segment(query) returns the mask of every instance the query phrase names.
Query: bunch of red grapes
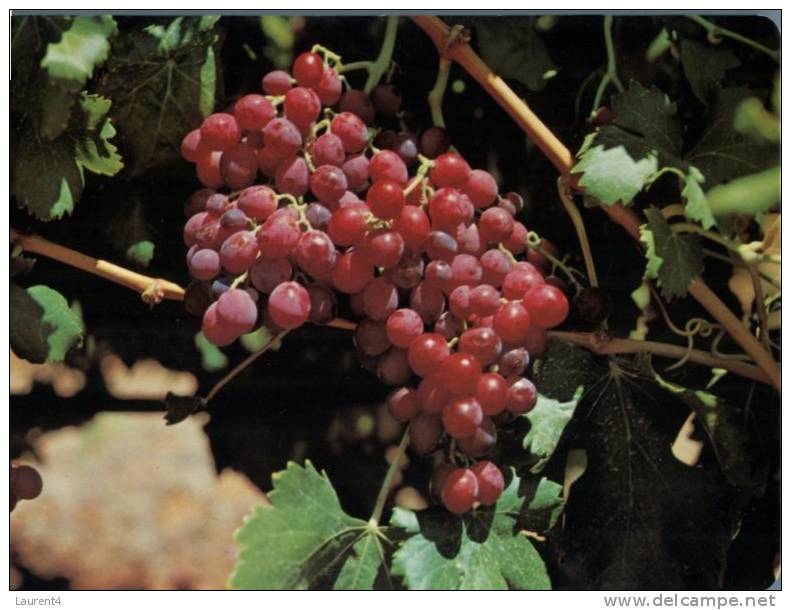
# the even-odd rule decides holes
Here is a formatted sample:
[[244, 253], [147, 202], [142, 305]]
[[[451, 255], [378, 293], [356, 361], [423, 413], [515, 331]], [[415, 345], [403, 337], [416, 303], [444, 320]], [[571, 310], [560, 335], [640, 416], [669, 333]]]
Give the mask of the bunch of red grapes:
[[392, 116], [400, 110], [401, 96], [392, 85], [378, 85], [370, 96], [355, 88], [346, 91], [333, 61], [311, 51], [297, 57], [291, 73], [272, 71], [262, 78], [262, 92], [243, 96], [226, 112], [213, 114], [182, 140], [182, 156], [196, 165], [198, 179], [205, 186], [188, 201], [184, 238], [189, 250], [186, 261], [194, 281], [187, 290], [187, 308], [201, 317], [203, 334], [213, 344], [224, 347], [262, 324], [276, 332], [311, 323], [329, 323], [336, 315], [339, 295], [344, 295], [358, 321], [354, 338], [364, 365], [375, 370], [384, 383], [397, 387], [388, 398], [389, 412], [399, 421], [410, 422], [410, 447], [420, 455], [430, 454], [442, 443], [452, 463], [475, 464], [468, 468], [443, 464], [436, 469], [432, 487], [446, 508], [456, 514], [496, 502], [505, 485], [501, 470], [485, 457], [497, 442], [496, 425], [534, 408], [537, 390], [525, 374], [531, 357], [544, 350], [547, 329], [564, 322], [570, 305], [561, 289], [546, 282], [539, 265], [515, 259], [527, 252], [528, 230], [515, 217], [523, 202], [515, 192], [501, 197], [492, 174], [471, 167], [461, 155], [450, 151], [446, 131], [431, 127], [419, 138], [407, 133], [383, 132], [375, 140], [369, 126], [377, 116]]

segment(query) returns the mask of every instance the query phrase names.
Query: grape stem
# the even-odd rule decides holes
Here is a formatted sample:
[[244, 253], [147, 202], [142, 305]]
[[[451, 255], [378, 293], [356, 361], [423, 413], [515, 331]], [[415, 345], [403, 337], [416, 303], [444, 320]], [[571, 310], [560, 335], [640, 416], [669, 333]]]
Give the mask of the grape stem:
[[601, 103], [606, 88], [611, 83], [617, 88], [619, 92], [623, 92], [624, 88], [617, 74], [615, 53], [612, 35], [613, 15], [606, 15], [604, 18], [604, 36], [607, 58], [607, 69], [601, 80], [596, 92], [591, 113], [591, 116], [594, 116]]
[[442, 109], [442, 105], [449, 78], [451, 64], [451, 60], [443, 56], [440, 56], [436, 80], [434, 86], [429, 92], [427, 97], [431, 112], [432, 120], [434, 126], [446, 128]]
[[[538, 252], [547, 258], [553, 264], [553, 274], [556, 268], [563, 271], [567, 278], [574, 286], [577, 292], [581, 291], [583, 287], [574, 275], [573, 270], [582, 275], [581, 272], [571, 268], [564, 263], [545, 249], [541, 247], [542, 239], [538, 234], [533, 231], [528, 231], [527, 247]], [[516, 259], [512, 257], [512, 263], [517, 263]], [[501, 251], [505, 248], [501, 247]]]
[[414, 177], [409, 184], [404, 190], [404, 198], [408, 197], [417, 186], [422, 183], [429, 170], [434, 166], [434, 162], [422, 155], [418, 155], [420, 162], [419, 166]]
[[753, 286], [755, 307], [758, 320], [758, 337], [767, 350], [770, 349], [769, 340], [769, 328], [768, 317], [765, 302], [763, 287], [759, 276], [755, 268], [751, 265], [747, 265], [747, 269], [750, 275], [751, 281]]
[[209, 392], [203, 399], [203, 406], [207, 405], [216, 395], [221, 389], [242, 372], [256, 360], [284, 338], [288, 334], [289, 330], [285, 330], [274, 336], [261, 348], [257, 351], [253, 353], [238, 364], [213, 386]]
[[383, 512], [386, 501], [389, 495], [393, 479], [395, 475], [399, 470], [409, 442], [409, 432], [407, 428], [404, 433], [401, 440], [396, 453], [390, 465], [382, 482], [372, 514], [369, 522], [374, 526], [378, 526], [380, 520]]
[[348, 72], [359, 70], [365, 70], [370, 72], [373, 67], [374, 62], [370, 61], [359, 61], [346, 64], [342, 64], [338, 71], [339, 74], [344, 74]]
[[715, 38], [722, 37], [727, 37], [751, 47], [765, 54], [776, 62], [779, 62], [779, 51], [773, 50], [742, 35], [719, 26], [699, 15], [687, 15], [687, 17], [705, 29], [710, 36]]
[[598, 280], [591, 249], [583, 219], [577, 207], [572, 199], [566, 176], [560, 176], [557, 183], [559, 197], [564, 207], [571, 220], [577, 234], [586, 267], [589, 284], [593, 287], [598, 287]]
[[[432, 40], [439, 53], [456, 62], [470, 74], [487, 92], [517, 123], [562, 175], [570, 174], [574, 164], [574, 157], [570, 151], [527, 105], [473, 50], [464, 40], [457, 40], [446, 48], [451, 29], [440, 18], [428, 15], [418, 15], [410, 17]], [[688, 291], [720, 324], [743, 350], [752, 357], [776, 388], [780, 388], [780, 369], [772, 355], [742, 324], [740, 320], [705, 283], [698, 275], [689, 283]], [[599, 208], [614, 222], [623, 228], [639, 243], [641, 221], [635, 212], [617, 203]], [[568, 186], [579, 189], [577, 179], [573, 179]]]
[[374, 89], [388, 69], [391, 62], [397, 34], [398, 24], [398, 16], [391, 15], [387, 17], [384, 40], [378, 56], [369, 69], [369, 73], [368, 78], [364, 87], [364, 92], [368, 94]]

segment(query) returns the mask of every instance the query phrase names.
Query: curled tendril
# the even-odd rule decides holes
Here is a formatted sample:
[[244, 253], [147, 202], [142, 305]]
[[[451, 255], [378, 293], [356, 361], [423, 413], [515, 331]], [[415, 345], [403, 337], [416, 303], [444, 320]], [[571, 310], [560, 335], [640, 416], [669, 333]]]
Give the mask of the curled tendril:
[[701, 318], [691, 318], [686, 323], [683, 331], [677, 328], [673, 328], [668, 318], [665, 318], [669, 325], [678, 335], [686, 337], [687, 341], [687, 351], [683, 357], [675, 363], [665, 368], [666, 371], [674, 370], [682, 366], [688, 361], [694, 347], [694, 339], [696, 335], [705, 338], [710, 336], [715, 329], [719, 329], [721, 334], [724, 332], [718, 325], [709, 322]]
[[694, 347], [694, 338], [697, 334], [704, 338], [710, 336], [712, 332], [720, 327], [701, 318], [693, 318], [687, 321], [683, 330], [674, 324], [669, 315], [662, 300], [653, 285], [649, 283], [649, 287], [656, 303], [666, 324], [671, 331], [677, 335], [683, 337], [687, 340], [687, 351], [683, 357], [679, 360], [665, 369], [666, 371], [673, 370], [682, 366], [688, 361]]

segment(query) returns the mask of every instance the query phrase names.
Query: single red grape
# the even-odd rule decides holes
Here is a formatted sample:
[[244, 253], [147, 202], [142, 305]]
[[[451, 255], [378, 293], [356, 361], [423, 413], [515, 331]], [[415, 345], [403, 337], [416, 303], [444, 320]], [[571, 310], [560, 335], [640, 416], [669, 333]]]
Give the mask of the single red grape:
[[410, 365], [415, 373], [424, 378], [439, 370], [443, 363], [450, 355], [450, 351], [445, 338], [438, 334], [434, 333], [427, 333], [419, 336], [410, 342], [408, 349], [408, 357]]
[[481, 461], [473, 466], [472, 471], [476, 476], [478, 484], [478, 490], [477, 499], [483, 506], [492, 506], [496, 503], [503, 491], [505, 486], [504, 478], [499, 468], [493, 463], [489, 461]]
[[441, 493], [442, 502], [446, 509], [455, 514], [460, 515], [471, 510], [477, 499], [478, 493], [478, 480], [475, 474], [472, 470], [459, 468], [450, 473], [445, 480]]

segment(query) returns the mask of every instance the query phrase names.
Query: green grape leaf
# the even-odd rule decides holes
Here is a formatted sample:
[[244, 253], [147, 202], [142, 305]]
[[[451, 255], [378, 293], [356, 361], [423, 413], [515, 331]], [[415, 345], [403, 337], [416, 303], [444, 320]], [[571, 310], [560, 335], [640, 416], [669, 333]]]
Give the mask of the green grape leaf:
[[713, 219], [699, 190], [704, 181], [708, 189], [728, 180], [765, 169], [777, 163], [779, 150], [777, 145], [747, 136], [734, 127], [736, 112], [741, 102], [753, 95], [752, 91], [743, 87], [712, 89], [711, 120], [701, 139], [683, 156], [682, 127], [676, 113], [676, 107], [657, 87], [647, 89], [633, 81], [627, 90], [612, 99], [615, 123], [600, 127], [586, 138], [577, 156], [579, 160], [572, 172], [583, 173], [580, 182], [588, 194], [606, 205], [618, 200], [627, 205], [639, 191], [651, 182], [654, 172], [649, 171], [650, 167], [679, 169], [686, 177], [683, 194], [692, 218], [709, 224]]
[[94, 173], [112, 176], [119, 172], [123, 167], [123, 163], [115, 145], [109, 140], [117, 134], [111, 120], [107, 116], [112, 104], [110, 100], [97, 95], [88, 94], [84, 91], [72, 116], [69, 133], [75, 140], [75, 156], [78, 163], [86, 169]]
[[531, 23], [525, 23], [524, 19], [516, 18], [503, 19], [495, 16], [495, 18], [476, 18], [475, 23], [475, 30], [482, 57], [493, 70], [503, 78], [516, 80], [533, 91], [541, 91], [546, 84], [548, 75], [554, 75], [559, 68], [552, 60], [540, 35]]
[[201, 352], [201, 361], [203, 369], [210, 373], [220, 371], [227, 367], [228, 363], [228, 358], [219, 348], [208, 340], [202, 332], [198, 332], [195, 336], [194, 340], [196, 348]]
[[715, 46], [688, 39], [682, 39], [680, 43], [681, 55], [681, 62], [685, 76], [695, 96], [705, 104], [709, 104], [712, 96], [723, 80], [728, 70], [740, 66], [741, 62], [730, 50], [723, 46]]
[[575, 399], [580, 387], [590, 388], [600, 380], [600, 376], [592, 372], [596, 357], [589, 351], [572, 344], [554, 338], [549, 341], [545, 353], [532, 365], [532, 378], [540, 393], [547, 397], [563, 402], [569, 402]]
[[620, 202], [629, 203], [641, 191], [649, 177], [657, 171], [657, 156], [653, 153], [649, 153], [637, 162], [632, 158], [623, 146], [605, 149], [603, 145], [598, 145], [584, 151], [573, 171], [582, 174], [579, 184], [585, 188], [587, 193], [594, 196], [603, 204], [610, 205]]
[[394, 508], [391, 523], [405, 531], [407, 538], [393, 556], [392, 574], [401, 577], [408, 589], [419, 590], [515, 589], [526, 590], [549, 589], [551, 584], [543, 561], [525, 531], [542, 532], [553, 526], [562, 508], [561, 486], [544, 479], [520, 479], [511, 471], [511, 480], [495, 506], [478, 508], [460, 517], [438, 508], [415, 512], [401, 508]]
[[383, 555], [384, 551], [380, 539], [371, 532], [358, 536], [344, 562], [333, 585], [334, 590], [351, 590], [394, 589], [393, 584], [384, 570]]
[[685, 185], [681, 193], [682, 198], [685, 203], [685, 212], [688, 218], [698, 221], [702, 225], [704, 229], [709, 229], [716, 225], [716, 220], [713, 214], [701, 185], [705, 177], [693, 166], [691, 166], [688, 173], [685, 178]]
[[155, 246], [151, 241], [143, 240], [130, 245], [126, 252], [126, 258], [135, 264], [145, 268], [149, 265], [154, 255]]
[[534, 463], [529, 470], [534, 473], [538, 473], [544, 468], [556, 449], [565, 428], [572, 417], [583, 393], [583, 387], [579, 386], [571, 400], [562, 402], [545, 396], [539, 393], [535, 407], [522, 416], [530, 422], [531, 426], [523, 441], [523, 446], [530, 454]]
[[33, 133], [25, 132], [14, 138], [16, 144], [13, 148], [11, 159], [11, 190], [19, 206], [25, 208], [39, 219], [47, 221], [59, 218], [73, 211], [75, 203], [81, 196], [84, 184], [84, 178], [81, 168], [75, 160], [73, 142], [65, 135], [51, 142], [44, 142]]
[[111, 115], [129, 153], [125, 154], [135, 176], [155, 164], [175, 161], [179, 156], [180, 142], [186, 133], [200, 125], [205, 116], [212, 111], [221, 81], [218, 77], [219, 66], [216, 61], [213, 48], [218, 38], [214, 28], [218, 19], [214, 17], [178, 17], [167, 26], [150, 26], [142, 32], [128, 32], [118, 37], [115, 41], [103, 75], [97, 85], [98, 93], [113, 100]]
[[164, 418], [166, 421], [166, 425], [173, 425], [182, 421], [208, 406], [205, 398], [200, 396], [181, 396], [168, 392], [163, 402], [166, 410]]
[[651, 233], [650, 242], [644, 242], [648, 246], [646, 254], [647, 261], [646, 276], [658, 279], [658, 284], [664, 297], [669, 299], [686, 296], [688, 283], [703, 271], [703, 252], [697, 237], [693, 235], [683, 235], [674, 233], [658, 209], [653, 206], [644, 210], [648, 221], [642, 236]]
[[63, 87], [76, 93], [93, 74], [94, 68], [106, 61], [110, 47], [109, 38], [118, 30], [114, 19], [108, 15], [82, 16], [75, 17], [59, 41], [48, 45], [46, 53], [41, 62], [41, 67], [46, 70], [51, 78], [60, 80]]
[[158, 47], [161, 53], [166, 54], [177, 50], [185, 44], [189, 44], [203, 33], [211, 31], [220, 19], [220, 15], [206, 15], [198, 18], [187, 20], [183, 17], [176, 18], [165, 27], [160, 25], [152, 25], [145, 28], [146, 32], [159, 41]]
[[677, 114], [676, 104], [670, 101], [667, 95], [656, 87], [646, 88], [636, 81], [632, 81], [624, 92], [615, 96], [612, 101], [612, 108], [616, 122], [599, 128], [595, 142], [608, 148], [622, 144], [634, 159], [642, 159], [653, 153], [657, 155], [660, 166], [671, 165], [680, 157], [682, 148], [682, 126]]
[[115, 22], [110, 16], [74, 17], [45, 16], [12, 17], [12, 84], [11, 107], [13, 112], [26, 116], [34, 122], [37, 134], [44, 139], [53, 140], [60, 136], [68, 127], [71, 114], [79, 93], [98, 65], [105, 61], [109, 47], [108, 39], [116, 32]]
[[510, 515], [514, 518], [519, 529], [537, 533], [545, 533], [554, 527], [564, 508], [563, 489], [561, 485], [544, 477], [526, 476], [519, 479], [518, 485], [509, 484], [498, 501], [501, 505], [502, 511]]
[[351, 517], [343, 511], [336, 493], [325, 474], [320, 474], [308, 460], [304, 467], [290, 461], [285, 470], [272, 476], [274, 490], [267, 495], [272, 505], [256, 507], [252, 515], [247, 517], [235, 536], [242, 548], [229, 582], [233, 589], [289, 589], [334, 588], [372, 589], [383, 566], [384, 553], [379, 531], [365, 521]]
[[[573, 484], [564, 513], [566, 517], [562, 536], [558, 541], [567, 566], [579, 571], [579, 586], [586, 589], [639, 589], [643, 587], [691, 588], [700, 587], [716, 588], [726, 564], [727, 551], [738, 528], [738, 518], [711, 518], [729, 505], [734, 510], [744, 499], [734, 500], [734, 492], [712, 460], [703, 460], [693, 468], [675, 458], [670, 449], [689, 413], [689, 408], [674, 395], [658, 387], [646, 355], [591, 357], [584, 374], [597, 377], [577, 410], [586, 416], [576, 418], [578, 426], [574, 447], [585, 450], [586, 470]], [[674, 543], [667, 544], [668, 530], [674, 531]], [[690, 574], [689, 566], [696, 566], [694, 574]]]
[[745, 87], [731, 87], [717, 90], [711, 110], [712, 118], [704, 134], [686, 156], [686, 161], [695, 166], [706, 177], [706, 185], [709, 189], [721, 183], [749, 174], [756, 173], [778, 164], [780, 148], [778, 144], [755, 139], [737, 131], [735, 127], [735, 119], [737, 111], [743, 101], [754, 96], [755, 92]]
[[11, 37], [10, 52], [13, 59], [10, 63], [11, 75], [11, 87], [9, 103], [11, 112], [24, 114], [29, 112], [41, 93], [41, 85], [47, 78], [41, 79], [40, 62], [47, 42], [60, 34], [59, 18], [44, 22], [41, 18], [33, 16], [21, 16], [12, 14], [10, 18], [11, 26]]
[[653, 231], [649, 229], [647, 225], [640, 226], [640, 240], [646, 247], [645, 255], [646, 263], [644, 278], [657, 279], [663, 260], [657, 255]]
[[69, 350], [82, 343], [85, 329], [80, 315], [70, 308], [65, 298], [58, 292], [46, 286], [39, 285], [24, 289], [15, 284], [10, 285], [10, 337], [11, 347], [18, 356], [34, 363], [53, 362], [62, 362]]
[[613, 97], [612, 106], [615, 117], [614, 123], [600, 127], [586, 138], [577, 156], [579, 160], [572, 172], [583, 174], [580, 181], [588, 193], [605, 204], [621, 203], [628, 204], [639, 193], [659, 167], [678, 164], [682, 145], [682, 128], [676, 112], [676, 107], [662, 91], [655, 87], [648, 89], [633, 80], [624, 92]]
[[61, 135], [68, 127], [76, 97], [75, 93], [64, 89], [51, 79], [44, 78], [41, 85], [39, 102], [40, 111], [37, 117], [39, 132], [45, 139], [52, 140]]

